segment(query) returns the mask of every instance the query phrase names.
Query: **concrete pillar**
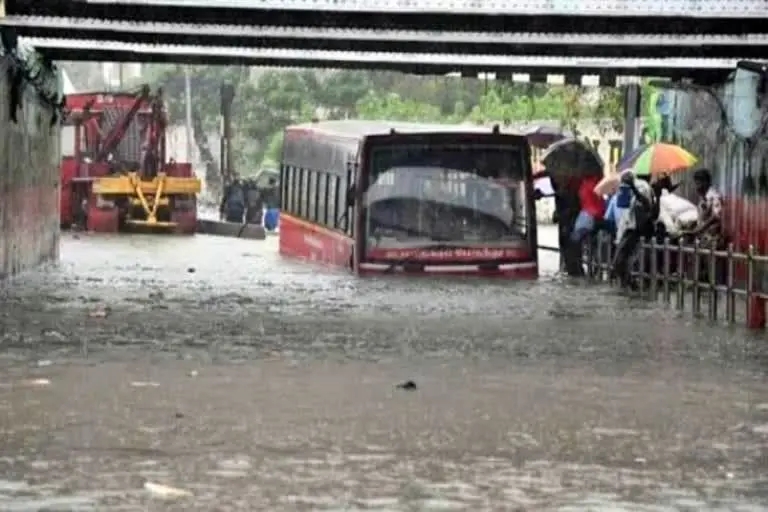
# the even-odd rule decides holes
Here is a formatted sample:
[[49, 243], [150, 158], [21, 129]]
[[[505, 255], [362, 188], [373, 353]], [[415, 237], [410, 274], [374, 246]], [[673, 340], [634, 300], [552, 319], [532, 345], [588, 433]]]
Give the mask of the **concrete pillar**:
[[639, 141], [641, 128], [640, 124], [641, 108], [642, 103], [640, 83], [631, 83], [624, 86], [624, 114], [625, 118], [624, 129], [624, 155], [629, 154], [637, 149]]
[[44, 262], [58, 258], [59, 230], [59, 193], [60, 129], [58, 124], [51, 126], [53, 109], [41, 100], [37, 91], [29, 84], [23, 83], [20, 97], [21, 107], [16, 110], [16, 122], [12, 121], [10, 70], [14, 63], [9, 56], [0, 56], [0, 247], [0, 277], [8, 276]]

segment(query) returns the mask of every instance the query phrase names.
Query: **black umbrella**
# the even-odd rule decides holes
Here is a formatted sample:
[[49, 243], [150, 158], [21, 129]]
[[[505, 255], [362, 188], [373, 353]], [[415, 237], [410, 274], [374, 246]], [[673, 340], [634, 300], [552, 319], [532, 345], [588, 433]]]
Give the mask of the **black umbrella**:
[[533, 147], [540, 148], [545, 148], [556, 142], [572, 136], [567, 132], [565, 132], [558, 128], [551, 126], [541, 125], [537, 125], [527, 129], [524, 134], [527, 139], [529, 144]]
[[567, 138], [551, 145], [542, 156], [541, 163], [552, 180], [559, 183], [564, 183], [569, 177], [586, 177], [597, 176], [602, 177], [604, 173], [604, 163], [601, 157], [590, 144], [575, 138]]

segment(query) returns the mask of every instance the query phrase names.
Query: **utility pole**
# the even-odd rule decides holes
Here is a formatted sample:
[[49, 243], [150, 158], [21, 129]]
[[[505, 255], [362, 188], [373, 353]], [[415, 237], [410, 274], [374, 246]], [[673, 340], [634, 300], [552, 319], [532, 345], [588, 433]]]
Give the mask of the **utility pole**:
[[623, 154], [628, 155], [637, 148], [639, 142], [641, 114], [641, 90], [639, 80], [635, 79], [624, 86], [624, 113], [625, 117]]
[[187, 156], [186, 161], [191, 162], [193, 147], [193, 137], [192, 114], [191, 82], [191, 78], [189, 66], [185, 65], [184, 67], [185, 87], [185, 108], [186, 148]]
[[118, 67], [118, 76], [119, 90], [122, 91], [124, 90], [124, 64], [123, 62], [119, 62], [117, 63]]
[[231, 121], [231, 111], [232, 103], [234, 98], [235, 90], [233, 85], [225, 82], [221, 86], [221, 130], [220, 153], [220, 162], [224, 184], [227, 185], [231, 180], [234, 169], [231, 147], [232, 132]]

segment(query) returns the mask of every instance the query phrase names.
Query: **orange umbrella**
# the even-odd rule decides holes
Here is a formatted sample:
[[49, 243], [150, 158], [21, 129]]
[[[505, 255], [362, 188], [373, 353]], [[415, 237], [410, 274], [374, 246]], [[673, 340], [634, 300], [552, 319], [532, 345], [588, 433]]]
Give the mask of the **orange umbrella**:
[[697, 161], [696, 157], [681, 147], [674, 144], [662, 143], [654, 143], [640, 148], [621, 160], [618, 166], [619, 170], [632, 169], [635, 174], [641, 176], [657, 175], [661, 173], [669, 173], [687, 170], [695, 165]]

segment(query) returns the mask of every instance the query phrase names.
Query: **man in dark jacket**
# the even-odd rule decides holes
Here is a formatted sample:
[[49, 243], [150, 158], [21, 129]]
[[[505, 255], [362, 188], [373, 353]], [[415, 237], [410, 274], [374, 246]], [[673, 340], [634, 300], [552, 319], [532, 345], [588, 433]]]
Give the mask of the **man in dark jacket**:
[[246, 206], [246, 194], [242, 183], [236, 174], [232, 181], [225, 189], [222, 196], [222, 202], [220, 206], [220, 217], [228, 222], [239, 223], [243, 223]]

